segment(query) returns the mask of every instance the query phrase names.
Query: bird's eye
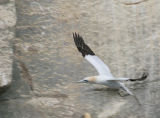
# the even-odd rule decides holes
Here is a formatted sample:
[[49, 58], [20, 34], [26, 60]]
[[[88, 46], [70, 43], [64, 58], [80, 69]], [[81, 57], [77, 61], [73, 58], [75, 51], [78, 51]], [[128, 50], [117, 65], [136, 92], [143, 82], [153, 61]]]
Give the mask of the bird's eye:
[[88, 80], [84, 80], [84, 82], [88, 82]]

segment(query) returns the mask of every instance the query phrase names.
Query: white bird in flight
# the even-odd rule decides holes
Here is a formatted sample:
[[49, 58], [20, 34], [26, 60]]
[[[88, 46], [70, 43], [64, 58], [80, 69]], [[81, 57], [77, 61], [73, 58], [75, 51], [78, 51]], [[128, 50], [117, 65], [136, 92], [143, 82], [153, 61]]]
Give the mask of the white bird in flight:
[[111, 74], [110, 70], [106, 64], [98, 57], [95, 54], [89, 47], [90, 46], [86, 45], [83, 39], [79, 34], [73, 33], [73, 36], [75, 44], [79, 51], [80, 52], [81, 52], [83, 57], [93, 65], [98, 72], [100, 74], [96, 76], [86, 77], [82, 80], [78, 81], [78, 82], [82, 83], [99, 84], [107, 86], [110, 88], [116, 89], [120, 89], [127, 92], [128, 94], [133, 95], [133, 93], [120, 81], [141, 81], [146, 79], [148, 75], [148, 73], [144, 73], [141, 78], [136, 79], [124, 78], [116, 78]]

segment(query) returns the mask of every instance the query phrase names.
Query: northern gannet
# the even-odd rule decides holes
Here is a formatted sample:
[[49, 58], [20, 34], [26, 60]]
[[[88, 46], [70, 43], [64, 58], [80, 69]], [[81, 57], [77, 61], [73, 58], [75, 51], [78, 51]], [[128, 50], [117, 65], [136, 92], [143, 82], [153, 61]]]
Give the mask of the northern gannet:
[[148, 73], [143, 73], [142, 77], [137, 79], [123, 78], [116, 78], [111, 74], [110, 70], [106, 64], [98, 57], [95, 54], [89, 47], [90, 46], [86, 45], [83, 39], [79, 34], [75, 33], [73, 33], [73, 35], [74, 41], [76, 46], [79, 51], [80, 52], [81, 52], [83, 57], [93, 65], [98, 72], [100, 74], [96, 76], [86, 77], [83, 79], [77, 82], [83, 83], [98, 84], [99, 84], [107, 86], [110, 88], [122, 90], [127, 92], [128, 94], [133, 95], [133, 93], [120, 81], [141, 81], [146, 79], [148, 75]]

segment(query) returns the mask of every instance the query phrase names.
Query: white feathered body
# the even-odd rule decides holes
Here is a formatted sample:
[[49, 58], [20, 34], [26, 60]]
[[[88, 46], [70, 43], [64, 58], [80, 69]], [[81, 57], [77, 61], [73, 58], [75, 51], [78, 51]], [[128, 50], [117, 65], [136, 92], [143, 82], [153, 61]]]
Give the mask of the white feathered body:
[[89, 83], [94, 84], [99, 84], [104, 85], [110, 87], [108, 88], [118, 89], [122, 88], [122, 82], [121, 84], [120, 80], [126, 80], [129, 78], [116, 78], [104, 76], [99, 75], [101, 76], [97, 76], [87, 77], [83, 79], [89, 80]]
[[121, 89], [128, 92], [128, 94], [133, 95], [133, 93], [124, 85], [125, 84], [119, 81], [127, 80], [130, 78], [116, 78], [104, 76], [102, 75], [103, 76], [99, 75], [101, 76], [97, 76], [87, 77], [82, 80], [86, 80], [89, 82], [87, 83], [93, 84], [97, 84], [104, 85], [110, 88], [115, 89]]

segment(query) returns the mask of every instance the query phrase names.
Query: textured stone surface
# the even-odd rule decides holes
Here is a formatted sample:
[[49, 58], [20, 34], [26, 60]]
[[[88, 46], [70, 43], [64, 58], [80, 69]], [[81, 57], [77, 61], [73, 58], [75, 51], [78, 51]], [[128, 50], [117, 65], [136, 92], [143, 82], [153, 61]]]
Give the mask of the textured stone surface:
[[[13, 64], [13, 83], [9, 90], [1, 96], [0, 109], [1, 117], [6, 118], [81, 118], [86, 112], [91, 114], [92, 118], [160, 118], [160, 96], [159, 91], [160, 87], [160, 83], [159, 79], [160, 75], [160, 31], [159, 33], [160, 25], [160, 13], [160, 1], [144, 0], [137, 0], [133, 1], [125, 0], [75, 0], [77, 1], [69, 0], [68, 1], [62, 0], [16, 0], [17, 14], [18, 20], [16, 28], [16, 34], [17, 38], [15, 41], [14, 46], [15, 60]], [[86, 42], [95, 52], [110, 68], [114, 76], [117, 77], [121, 76], [134, 78], [140, 76], [141, 72], [145, 69], [149, 72], [150, 75], [147, 81], [134, 83], [126, 82], [127, 86], [136, 94], [142, 105], [143, 106], [139, 106], [136, 100], [131, 96], [120, 97], [117, 91], [109, 90], [102, 86], [93, 85], [93, 86], [74, 83], [77, 81], [85, 77], [85, 76], [96, 75], [95, 69], [86, 61], [82, 57], [77, 50], [73, 42], [72, 36], [72, 32], [78, 32], [82, 35]]]
[[0, 4], [8, 3], [10, 1], [8, 0], [0, 0]]
[[11, 2], [7, 4], [0, 5], [0, 29], [4, 29], [3, 30], [5, 29], [14, 27], [16, 23], [16, 19], [15, 6], [14, 2]]
[[5, 88], [9, 86], [12, 80], [12, 55], [13, 57], [12, 48], [12, 43], [15, 35], [14, 33], [14, 29], [16, 22], [16, 20], [15, 5], [13, 1], [7, 4], [0, 5], [0, 66], [0, 92], [1, 92], [6, 89]]

